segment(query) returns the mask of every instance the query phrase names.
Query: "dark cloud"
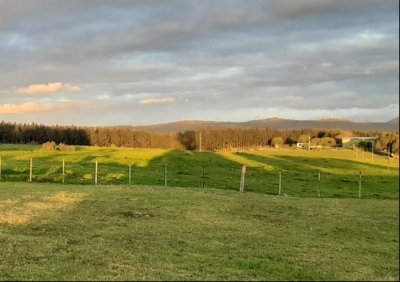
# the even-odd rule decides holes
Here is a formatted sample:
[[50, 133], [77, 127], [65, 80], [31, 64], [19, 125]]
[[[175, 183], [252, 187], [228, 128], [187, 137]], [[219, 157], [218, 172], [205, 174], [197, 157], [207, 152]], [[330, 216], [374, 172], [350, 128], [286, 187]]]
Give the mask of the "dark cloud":
[[[78, 103], [90, 101], [99, 108], [102, 118], [93, 119], [96, 107], [91, 108], [90, 113], [71, 114], [67, 121], [59, 119], [54, 122], [94, 123], [104, 124], [150, 122], [190, 118], [215, 119], [225, 115], [225, 120], [250, 119], [257, 115], [279, 115], [283, 117], [298, 115], [300, 119], [315, 117], [327, 111], [335, 111], [346, 117], [357, 118], [357, 112], [364, 117], [367, 113], [380, 120], [387, 120], [398, 114], [399, 68], [399, 5], [397, 1], [304, 0], [300, 1], [139, 1], [48, 1], [38, 0], [0, 1], [0, 105], [16, 108], [25, 103]], [[77, 95], [62, 93], [47, 98], [21, 97], [16, 90], [34, 84], [46, 84], [55, 82], [80, 86], [81, 92]], [[144, 99], [161, 99], [172, 97], [174, 102], [143, 108], [138, 102]], [[20, 114], [18, 118], [30, 121], [36, 116]], [[0, 115], [0, 119], [17, 119], [11, 115]], [[52, 114], [46, 113], [37, 118], [44, 119]]]

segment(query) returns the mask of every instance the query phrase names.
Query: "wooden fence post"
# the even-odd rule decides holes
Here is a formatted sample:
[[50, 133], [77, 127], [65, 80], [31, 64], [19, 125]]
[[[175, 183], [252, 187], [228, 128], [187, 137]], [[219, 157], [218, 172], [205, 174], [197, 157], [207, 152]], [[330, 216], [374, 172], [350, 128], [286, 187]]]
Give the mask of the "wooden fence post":
[[98, 181], [98, 162], [96, 159], [95, 166], [95, 185], [97, 185]]
[[32, 182], [32, 173], [33, 161], [31, 157], [30, 162], [30, 171], [29, 178], [29, 182]]
[[2, 167], [2, 163], [1, 156], [0, 157], [0, 181], [2, 176], [1, 173]]
[[168, 187], [168, 181], [167, 172], [168, 174], [167, 169], [167, 163], [164, 163], [164, 181], [165, 187]]
[[[202, 186], [204, 189], [205, 185], [205, 167], [203, 164], [202, 169]], [[1, 158], [0, 160], [1, 162]]]
[[320, 192], [321, 184], [321, 172], [319, 169], [318, 176], [318, 197], [320, 197], [321, 196]]
[[242, 171], [240, 185], [240, 192], [244, 192], [245, 186], [245, 179], [246, 171], [246, 167], [244, 164], [242, 167]]
[[278, 194], [281, 195], [282, 183], [282, 172], [283, 171], [279, 170], [279, 178], [278, 176], [279, 182], [279, 190]]
[[65, 161], [63, 158], [62, 165], [62, 184], [66, 183], [65, 182]]
[[360, 170], [359, 175], [359, 193], [358, 194], [359, 198], [361, 198], [361, 194], [362, 184], [362, 174]]
[[129, 177], [128, 175], [129, 179], [128, 181], [129, 183], [129, 187], [132, 183], [131, 178], [132, 177], [131, 168], [133, 166], [129, 165], [129, 172], [128, 170]]

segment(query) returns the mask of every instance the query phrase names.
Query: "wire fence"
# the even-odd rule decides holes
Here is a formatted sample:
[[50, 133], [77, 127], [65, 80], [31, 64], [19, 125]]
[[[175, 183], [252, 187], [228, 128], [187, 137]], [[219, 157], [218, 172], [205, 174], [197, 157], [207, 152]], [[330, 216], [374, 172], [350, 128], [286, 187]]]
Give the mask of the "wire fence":
[[316, 197], [347, 197], [370, 198], [399, 198], [399, 188], [398, 175], [364, 175], [360, 172], [349, 173], [340, 175], [318, 171], [268, 170], [264, 167], [251, 166], [244, 169], [240, 165], [228, 167], [223, 167], [192, 163], [182, 166], [178, 163], [170, 163], [154, 162], [145, 167], [112, 163], [51, 161], [37, 160], [0, 160], [0, 182], [10, 181], [15, 182], [42, 182], [66, 184], [109, 185], [151, 185], [175, 187], [215, 188], [266, 193], [274, 195]]

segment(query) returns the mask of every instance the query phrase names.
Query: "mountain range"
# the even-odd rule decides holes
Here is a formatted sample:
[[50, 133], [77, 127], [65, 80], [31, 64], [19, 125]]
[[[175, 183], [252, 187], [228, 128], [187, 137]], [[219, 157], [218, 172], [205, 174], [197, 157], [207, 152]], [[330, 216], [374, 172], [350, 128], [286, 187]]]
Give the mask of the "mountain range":
[[398, 117], [386, 122], [356, 122], [348, 120], [336, 119], [306, 120], [298, 120], [278, 118], [272, 118], [246, 121], [244, 122], [222, 122], [214, 121], [192, 120], [188, 120], [166, 123], [150, 125], [130, 126], [119, 126], [122, 127], [128, 127], [137, 130], [143, 130], [167, 133], [171, 133], [189, 130], [209, 129], [232, 128], [263, 128], [286, 129], [299, 129], [304, 128], [327, 129], [358, 130], [373, 130], [384, 131], [399, 130], [399, 117]]

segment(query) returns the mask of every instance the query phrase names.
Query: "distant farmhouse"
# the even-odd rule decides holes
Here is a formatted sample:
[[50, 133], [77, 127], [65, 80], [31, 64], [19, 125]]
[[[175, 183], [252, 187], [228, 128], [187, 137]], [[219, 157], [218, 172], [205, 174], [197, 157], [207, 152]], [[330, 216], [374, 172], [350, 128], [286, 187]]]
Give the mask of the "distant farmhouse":
[[[340, 143], [343, 148], [352, 148], [354, 144], [355, 145], [357, 146], [361, 143], [373, 144], [376, 143], [377, 137], [339, 137], [339, 138], [341, 142], [338, 143], [338, 146], [340, 146]], [[296, 144], [297, 148], [301, 149], [305, 149], [308, 148], [308, 143], [304, 143], [298, 142]], [[311, 145], [311, 148], [323, 148], [323, 146], [319, 145]]]
[[[297, 148], [302, 149], [307, 149], [309, 145], [308, 143], [301, 143], [297, 142], [296, 144]], [[318, 148], [316, 149], [321, 149], [324, 147], [321, 145], [311, 145], [310, 148], [313, 149]]]
[[299, 142], [295, 145], [297, 145], [297, 148], [303, 149], [307, 146], [306, 145], [305, 143], [299, 143]]
[[342, 142], [342, 147], [347, 148], [352, 148], [354, 143], [356, 145], [362, 142], [365, 143], [370, 143], [372, 144], [376, 142], [377, 138], [378, 137], [343, 137], [341, 138]]

